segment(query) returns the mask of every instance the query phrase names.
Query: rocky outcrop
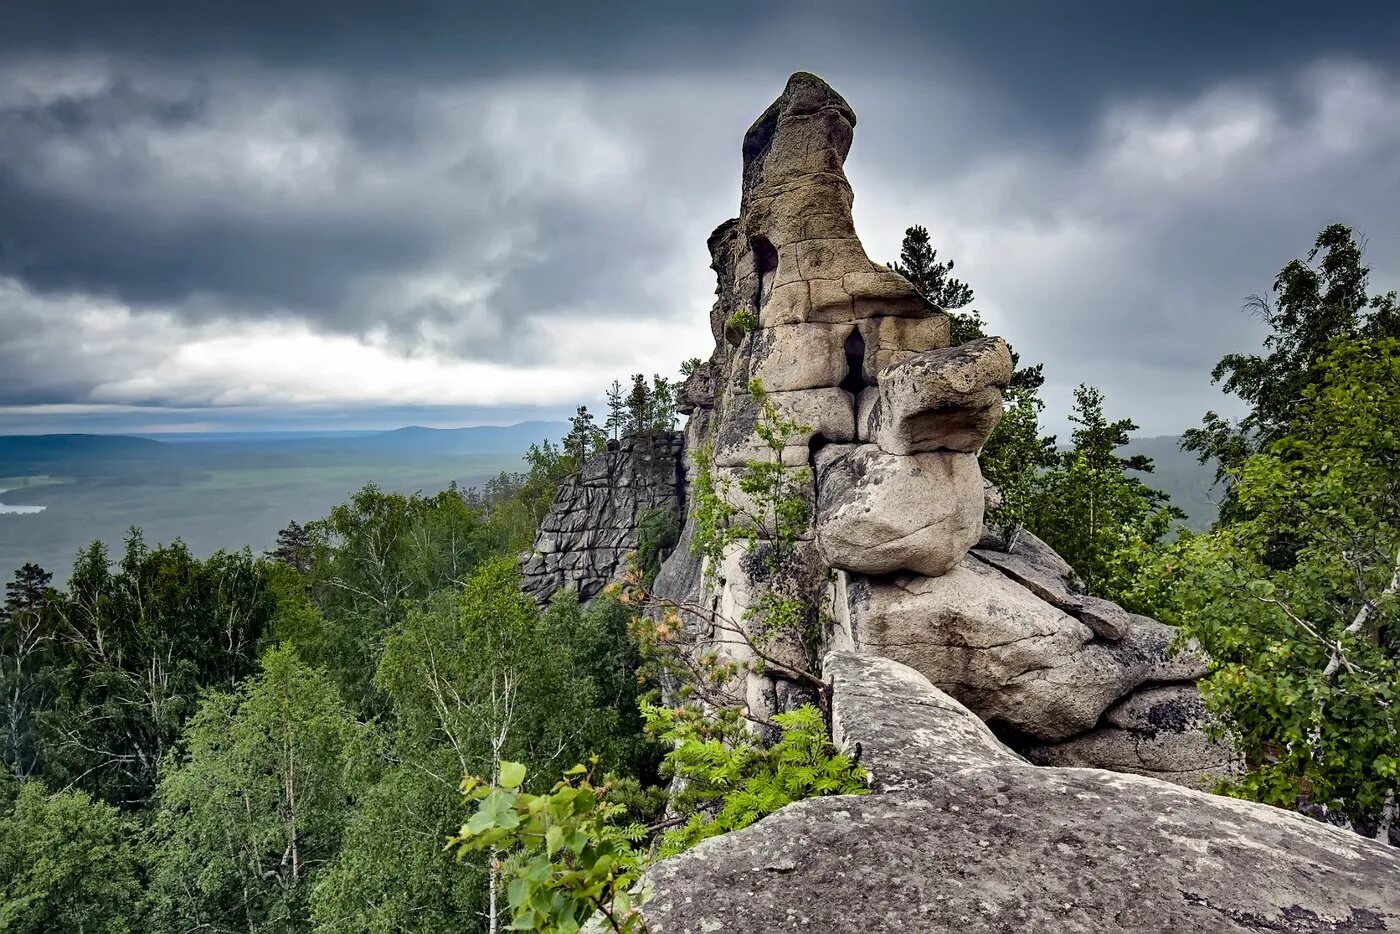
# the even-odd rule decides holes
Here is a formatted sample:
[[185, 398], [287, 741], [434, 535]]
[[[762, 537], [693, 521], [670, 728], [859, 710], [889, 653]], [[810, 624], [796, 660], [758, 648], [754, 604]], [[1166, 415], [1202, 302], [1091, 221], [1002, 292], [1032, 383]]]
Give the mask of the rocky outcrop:
[[[964, 703], [1037, 761], [1100, 765], [1204, 784], [1231, 767], [1225, 747], [1207, 740], [1202, 716], [1184, 717], [1177, 732], [1129, 723], [1122, 713], [1148, 702], [1135, 692], [1188, 691], [1204, 670], [1199, 657], [1173, 654], [1171, 629], [1085, 593], [1065, 561], [1032, 535], [1022, 534], [1011, 548], [983, 529], [986, 491], [976, 455], [998, 422], [1013, 363], [1004, 341], [992, 337], [949, 348], [949, 319], [899, 275], [865, 255], [851, 220], [852, 193], [843, 167], [854, 133], [855, 114], [845, 100], [818, 77], [799, 72], [745, 135], [740, 216], [718, 226], [709, 241], [718, 294], [710, 317], [716, 348], [679, 393], [689, 453], [709, 448], [718, 485], [742, 515], [756, 511], [738, 481], [749, 463], [776, 459], [802, 477], [813, 518], [796, 555], [802, 580], [822, 582], [823, 637], [808, 656], [839, 646], [905, 661]], [[720, 567], [706, 567], [682, 547], [664, 565], [654, 592], [676, 604], [706, 609], [691, 620], [697, 632], [714, 626], [704, 612], [744, 616], [757, 588], [730, 554]], [[757, 430], [761, 411], [748, 386], [757, 378], [780, 413], [798, 424], [776, 454]], [[763, 718], [804, 697], [757, 675], [732, 693], [752, 700]], [[707, 648], [740, 663], [752, 656], [732, 630]]]
[[640, 520], [650, 509], [668, 510], [678, 518], [683, 513], [685, 488], [681, 464], [682, 440], [680, 434], [647, 432], [622, 439], [608, 450], [588, 459], [578, 474], [562, 482], [522, 567], [522, 589], [543, 604], [561, 589], [573, 589], [583, 601], [592, 598], [626, 569], [627, 557], [638, 549]]
[[742, 831], [711, 839], [651, 870], [644, 916], [652, 934], [692, 932], [819, 932], [826, 933], [1055, 931], [1067, 934], [1189, 932], [1356, 932], [1400, 929], [1400, 851], [1290, 812], [1195, 791], [1157, 780], [1096, 769], [1034, 767], [1001, 744], [977, 716], [908, 667], [886, 659], [839, 654], [828, 657], [824, 669], [832, 681], [836, 737], [872, 772], [872, 795], [817, 798], [796, 803]]
[[[684, 510], [686, 486], [696, 480], [696, 452], [707, 448], [716, 486], [742, 516], [761, 512], [741, 481], [750, 464], [775, 460], [786, 466], [813, 519], [787, 557], [786, 585], [816, 607], [807, 641], [767, 647], [785, 663], [808, 669], [831, 647], [882, 655], [911, 665], [990, 724], [1036, 763], [1108, 767], [1202, 785], [1233, 768], [1226, 746], [1211, 740], [1192, 685], [1206, 670], [1199, 655], [1174, 651], [1172, 629], [1086, 593], [1063, 558], [1029, 533], [1009, 545], [983, 528], [988, 491], [976, 455], [997, 424], [1013, 364], [1005, 342], [991, 337], [948, 348], [949, 318], [896, 273], [867, 257], [851, 222], [852, 191], [842, 168], [853, 137], [855, 114], [844, 99], [813, 74], [798, 73], [745, 135], [740, 215], [720, 225], [709, 239], [717, 296], [710, 318], [716, 348], [678, 392], [678, 408], [688, 416], [684, 437], [642, 435], [588, 461], [580, 476], [564, 483], [524, 565], [525, 589], [543, 602], [565, 587], [588, 600], [619, 575], [637, 544], [639, 519], [650, 509]], [[688, 516], [679, 546], [663, 565], [652, 591], [677, 607], [708, 650], [742, 666], [755, 657], [743, 634], [758, 596], [770, 582], [756, 577], [765, 542], [736, 543], [710, 567], [689, 550], [696, 531]], [[808, 693], [752, 670], [729, 693], [747, 700], [760, 719], [809, 699]], [[762, 408], [749, 389], [760, 380], [769, 403], [794, 425], [775, 450], [760, 432]], [[1182, 716], [1157, 715], [1168, 696]]]

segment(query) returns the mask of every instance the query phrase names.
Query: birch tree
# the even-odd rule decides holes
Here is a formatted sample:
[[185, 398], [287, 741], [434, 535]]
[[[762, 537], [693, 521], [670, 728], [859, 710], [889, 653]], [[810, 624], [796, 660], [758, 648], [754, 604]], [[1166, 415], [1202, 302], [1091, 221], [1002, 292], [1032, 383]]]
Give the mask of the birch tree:
[[1368, 833], [1394, 832], [1400, 779], [1400, 491], [1400, 340], [1342, 339], [1318, 363], [1317, 381], [1305, 389], [1287, 432], [1233, 470], [1237, 518], [1183, 545], [1163, 570], [1175, 579], [1176, 612], [1186, 635], [1198, 639], [1213, 658], [1211, 674], [1203, 685], [1208, 704], [1229, 728], [1251, 769], [1234, 790], [1242, 795], [1282, 805], [1306, 803], [1339, 812]]

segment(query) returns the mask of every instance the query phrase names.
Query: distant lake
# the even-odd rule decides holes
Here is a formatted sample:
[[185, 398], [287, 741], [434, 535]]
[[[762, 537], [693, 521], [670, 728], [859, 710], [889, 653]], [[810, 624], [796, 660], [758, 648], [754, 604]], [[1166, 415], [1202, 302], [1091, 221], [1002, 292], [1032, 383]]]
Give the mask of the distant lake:
[[[47, 507], [43, 505], [14, 505], [0, 502], [0, 514], [35, 514], [43, 512]], [[48, 476], [16, 478], [20, 481], [20, 486], [49, 485], [60, 481]], [[0, 481], [11, 485], [0, 486], [0, 495], [20, 488], [13, 485], [17, 480], [7, 478]]]

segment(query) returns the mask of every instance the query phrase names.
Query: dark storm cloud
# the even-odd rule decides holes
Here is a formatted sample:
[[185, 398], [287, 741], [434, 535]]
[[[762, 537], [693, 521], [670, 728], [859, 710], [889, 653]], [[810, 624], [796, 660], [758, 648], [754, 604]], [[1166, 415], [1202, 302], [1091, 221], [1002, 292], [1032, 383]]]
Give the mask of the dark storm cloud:
[[[860, 227], [874, 258], [892, 259], [904, 226], [924, 222], [977, 288], [990, 317], [1032, 358], [1047, 360], [1054, 407], [1080, 378], [1099, 381], [1149, 427], [1167, 431], [1193, 421], [1211, 393], [1203, 376], [1222, 351], [1247, 348], [1257, 334], [1236, 307], [1331, 219], [1350, 219], [1394, 253], [1399, 139], [1366, 123], [1395, 116], [1369, 96], [1392, 94], [1400, 19], [1388, 6], [1351, 6], [1344, 17], [1274, 3], [668, 4], [298, 2], [285, 4], [59, 2], [6, 4], [0, 52], [0, 324], [26, 337], [0, 343], [0, 405], [118, 397], [179, 406], [190, 392], [217, 399], [217, 373], [204, 356], [173, 352], [257, 321], [376, 341], [390, 353], [514, 366], [578, 364], [577, 336], [591, 327], [614, 335], [589, 351], [620, 367], [665, 368], [640, 356], [649, 346], [673, 347], [678, 358], [706, 349], [655, 336], [665, 326], [702, 341], [710, 287], [704, 234], [737, 207], [737, 140], [793, 69], [823, 73], [861, 115], [850, 166]], [[1330, 79], [1333, 98], [1320, 103], [1315, 89]], [[148, 349], [153, 340], [169, 344], [168, 360]]]

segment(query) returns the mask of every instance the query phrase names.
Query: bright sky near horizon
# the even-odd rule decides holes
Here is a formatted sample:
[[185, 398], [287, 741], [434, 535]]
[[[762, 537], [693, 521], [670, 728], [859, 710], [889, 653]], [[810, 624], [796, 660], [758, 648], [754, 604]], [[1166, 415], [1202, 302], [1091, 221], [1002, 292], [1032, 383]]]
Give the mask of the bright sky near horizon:
[[1132, 415], [1148, 434], [1178, 432], [1210, 408], [1233, 411], [1208, 378], [1222, 353], [1255, 348], [1261, 332], [1240, 306], [1334, 219], [1353, 225], [1366, 238], [1375, 291], [1400, 286], [1400, 9], [1360, 3], [1342, 15], [1291, 3], [1020, 3], [384, 4], [351, 0], [261, 4], [22, 1], [5, 5], [0, 59], [0, 433], [450, 426], [561, 417], [631, 371], [673, 373], [682, 358], [709, 355], [707, 233], [737, 210], [741, 135], [796, 69], [818, 72], [849, 100], [860, 118], [847, 168], [856, 192], [856, 224], [873, 259], [894, 259], [904, 227], [920, 222], [977, 293], [976, 307], [1028, 360], [1045, 362], [1050, 427], [1059, 429], [1075, 383], [1091, 382], [1106, 390], [1111, 416]]

